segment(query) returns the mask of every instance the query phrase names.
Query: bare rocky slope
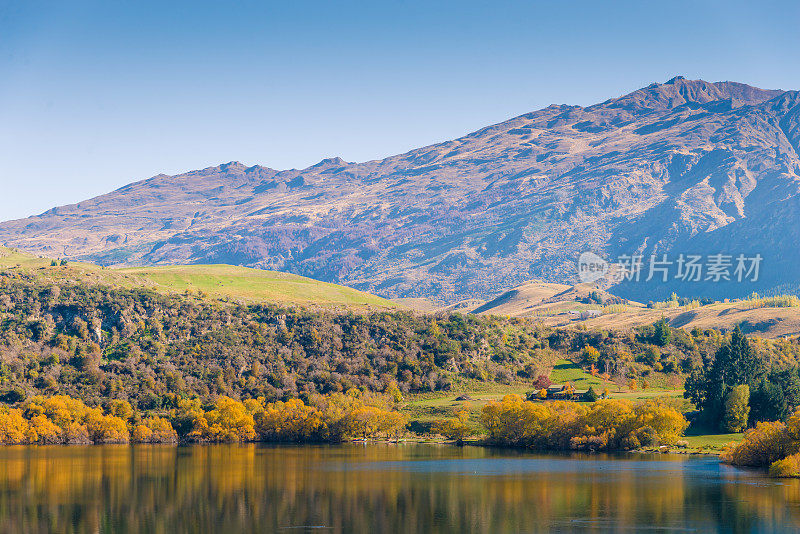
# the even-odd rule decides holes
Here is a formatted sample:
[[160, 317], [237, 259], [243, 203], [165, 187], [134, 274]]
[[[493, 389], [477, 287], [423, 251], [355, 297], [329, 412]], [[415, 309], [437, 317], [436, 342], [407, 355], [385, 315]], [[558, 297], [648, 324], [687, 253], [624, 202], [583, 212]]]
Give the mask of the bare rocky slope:
[[534, 278], [550, 282], [575, 283], [575, 257], [588, 249], [612, 259], [623, 253], [760, 253], [765, 257], [758, 283], [622, 284], [614, 293], [642, 301], [661, 298], [674, 291], [687, 296], [739, 296], [754, 291], [795, 291], [800, 283], [797, 246], [800, 233], [800, 92], [757, 89], [740, 83], [693, 81], [678, 77], [663, 84], [654, 84], [625, 96], [587, 107], [555, 105], [485, 128], [460, 138], [377, 161], [350, 163], [334, 157], [306, 169], [281, 171], [234, 162], [175, 176], [159, 175], [79, 204], [55, 208], [39, 216], [0, 224], [0, 242], [43, 255], [85, 259], [107, 265], [226, 263], [290, 272], [348, 285], [389, 297], [430, 297], [444, 304], [470, 298], [485, 298]]

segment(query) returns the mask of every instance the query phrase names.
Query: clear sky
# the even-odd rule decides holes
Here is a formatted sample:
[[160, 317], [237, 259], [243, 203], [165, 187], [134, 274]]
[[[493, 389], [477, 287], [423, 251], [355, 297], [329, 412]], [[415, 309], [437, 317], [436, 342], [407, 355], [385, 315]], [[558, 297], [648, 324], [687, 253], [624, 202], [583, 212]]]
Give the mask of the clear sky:
[[553, 103], [589, 105], [677, 75], [714, 81], [733, 80], [767, 88], [800, 89], [800, 2], [719, 2], [495, 1], [261, 1], [74, 1], [0, 0], [0, 220], [18, 218], [101, 194], [162, 172], [172, 174], [235, 160], [278, 168], [303, 168], [331, 155], [355, 162], [379, 158], [456, 136]]

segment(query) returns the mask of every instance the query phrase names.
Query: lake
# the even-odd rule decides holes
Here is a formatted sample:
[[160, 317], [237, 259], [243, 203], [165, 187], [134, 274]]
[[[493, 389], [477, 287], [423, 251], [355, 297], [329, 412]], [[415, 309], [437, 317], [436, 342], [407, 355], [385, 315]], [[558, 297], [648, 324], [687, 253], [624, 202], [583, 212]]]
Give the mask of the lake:
[[251, 445], [175, 446], [8, 447], [0, 449], [0, 532], [138, 532], [159, 533], [200, 532], [370, 533], [619, 532], [764, 532], [800, 529], [800, 482], [793, 480], [772, 480], [759, 473], [720, 465], [716, 458], [673, 455], [544, 455], [486, 448], [420, 444], [348, 444], [336, 446], [273, 446]]

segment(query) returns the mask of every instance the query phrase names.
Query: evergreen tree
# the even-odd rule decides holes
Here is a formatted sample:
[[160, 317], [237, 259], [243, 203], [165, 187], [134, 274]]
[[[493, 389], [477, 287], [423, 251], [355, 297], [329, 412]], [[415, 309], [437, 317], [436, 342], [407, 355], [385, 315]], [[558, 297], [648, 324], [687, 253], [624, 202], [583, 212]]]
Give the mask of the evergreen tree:
[[670, 328], [668, 325], [666, 320], [663, 317], [654, 324], [654, 331], [653, 340], [654, 344], [661, 346], [666, 346], [671, 342], [672, 338], [672, 333]]
[[709, 371], [705, 373], [701, 371], [692, 374], [687, 380], [684, 396], [692, 400], [694, 404], [700, 408], [702, 418], [706, 423], [719, 428], [723, 421], [723, 417], [726, 411], [725, 401], [731, 390], [736, 386], [754, 384], [763, 373], [763, 364], [753, 350], [748, 339], [737, 325], [731, 336], [730, 341], [722, 345], [716, 353], [713, 363]]
[[590, 386], [588, 390], [583, 394], [583, 400], [589, 402], [594, 402], [598, 400], [599, 396], [595, 390]]
[[753, 422], [770, 421], [775, 421], [783, 419], [783, 408], [785, 404], [785, 400], [781, 388], [764, 377], [758, 381], [752, 390], [750, 399], [751, 411], [750, 417]]
[[761, 378], [751, 389], [751, 396], [750, 400], [751, 412], [750, 418], [752, 422], [765, 421], [777, 421], [786, 420], [794, 411], [800, 403], [800, 378], [796, 367], [780, 368], [775, 367], [771, 370], [768, 375]]

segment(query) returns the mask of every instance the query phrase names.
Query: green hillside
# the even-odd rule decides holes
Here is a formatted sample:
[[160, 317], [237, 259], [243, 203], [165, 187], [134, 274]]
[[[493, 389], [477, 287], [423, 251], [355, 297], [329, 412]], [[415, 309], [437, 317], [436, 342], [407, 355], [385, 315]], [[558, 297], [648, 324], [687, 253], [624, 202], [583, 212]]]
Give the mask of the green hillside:
[[188, 265], [128, 268], [120, 269], [104, 268], [91, 263], [71, 262], [64, 266], [53, 266], [51, 258], [40, 258], [0, 246], [0, 268], [19, 270], [40, 278], [65, 281], [70, 280], [130, 288], [145, 287], [164, 293], [189, 291], [202, 293], [212, 298], [229, 298], [251, 302], [274, 302], [282, 304], [368, 306], [397, 308], [398, 304], [374, 295], [343, 286], [319, 281], [297, 275], [228, 265]]

